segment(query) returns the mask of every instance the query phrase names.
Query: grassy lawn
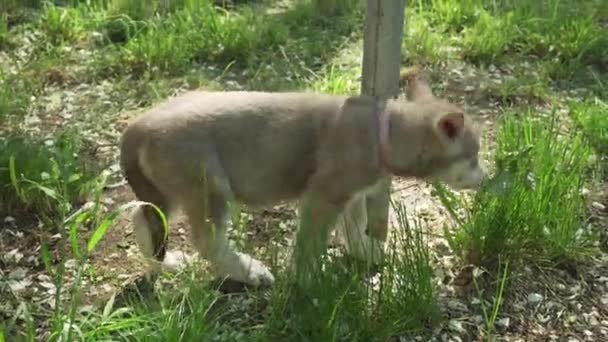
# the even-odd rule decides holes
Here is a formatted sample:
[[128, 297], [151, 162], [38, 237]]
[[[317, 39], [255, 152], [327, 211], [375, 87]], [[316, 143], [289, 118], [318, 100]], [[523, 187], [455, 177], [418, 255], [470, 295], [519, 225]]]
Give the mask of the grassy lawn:
[[[440, 184], [394, 179], [392, 229], [385, 264], [376, 274], [366, 274], [332, 246], [324, 262], [325, 270], [308, 294], [297, 293], [283, 271], [295, 232], [295, 213], [292, 205], [234, 213], [231, 235], [237, 246], [267, 262], [278, 281], [272, 290], [223, 291], [212, 277], [206, 264], [195, 262], [176, 274], [163, 274], [152, 291], [130, 286], [144, 271], [126, 214], [133, 196], [117, 165], [117, 143], [127, 120], [166, 98], [190, 89], [308, 91], [338, 94], [358, 94], [360, 86], [364, 8], [358, 0], [215, 1], [211, 0], [56, 0], [0, 1], [0, 299], [0, 341], [199, 341], [300, 341], [560, 340], [608, 340], [608, 188], [606, 184], [608, 140], [608, 2], [597, 0], [416, 0], [407, 2], [402, 65], [423, 67], [430, 76], [435, 93], [460, 102], [483, 127], [483, 153], [493, 177], [476, 193], [456, 192]], [[189, 251], [186, 229], [180, 221], [170, 233], [172, 248]]]

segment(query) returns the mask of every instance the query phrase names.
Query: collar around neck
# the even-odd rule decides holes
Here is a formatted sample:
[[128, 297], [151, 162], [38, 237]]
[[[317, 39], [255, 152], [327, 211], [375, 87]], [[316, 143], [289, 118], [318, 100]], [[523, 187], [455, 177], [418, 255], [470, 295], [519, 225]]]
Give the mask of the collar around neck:
[[391, 166], [390, 159], [390, 114], [386, 108], [386, 103], [384, 106], [377, 101], [374, 101], [375, 105], [375, 115], [377, 123], [378, 129], [378, 137], [379, 157], [381, 166], [384, 171], [390, 174], [397, 174], [396, 170]]

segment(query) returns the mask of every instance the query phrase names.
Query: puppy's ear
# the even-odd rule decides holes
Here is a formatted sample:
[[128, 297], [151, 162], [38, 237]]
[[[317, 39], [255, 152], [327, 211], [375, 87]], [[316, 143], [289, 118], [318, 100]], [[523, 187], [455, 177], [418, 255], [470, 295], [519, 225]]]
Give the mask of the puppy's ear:
[[415, 101], [434, 98], [432, 91], [430, 87], [426, 81], [415, 73], [406, 75], [402, 75], [402, 82], [407, 81], [406, 92], [407, 97], [412, 101]]
[[400, 85], [405, 86], [407, 83], [407, 78], [411, 76], [416, 76], [414, 75], [420, 74], [422, 68], [418, 65], [415, 65], [407, 67], [402, 67], [400, 70]]
[[415, 68], [402, 68], [400, 72], [399, 83], [399, 87], [402, 89], [406, 88], [410, 77], [418, 72], [419, 71]]
[[435, 129], [440, 138], [447, 141], [452, 141], [458, 138], [462, 134], [464, 127], [464, 114], [461, 112], [451, 112], [442, 115], [437, 121]]

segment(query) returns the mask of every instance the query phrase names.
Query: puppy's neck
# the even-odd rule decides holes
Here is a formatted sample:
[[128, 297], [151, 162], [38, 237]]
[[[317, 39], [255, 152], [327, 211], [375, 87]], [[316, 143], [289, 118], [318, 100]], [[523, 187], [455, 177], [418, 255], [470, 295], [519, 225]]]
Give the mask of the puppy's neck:
[[[375, 114], [377, 125], [377, 150], [380, 166], [383, 173], [403, 177], [422, 176], [426, 175], [424, 159], [424, 145], [428, 143], [426, 133], [428, 122], [418, 113], [418, 109], [414, 103], [403, 103], [389, 100], [384, 107], [376, 103], [376, 110]], [[403, 144], [404, 140], [407, 147], [404, 152]], [[404, 112], [408, 114], [404, 116]]]

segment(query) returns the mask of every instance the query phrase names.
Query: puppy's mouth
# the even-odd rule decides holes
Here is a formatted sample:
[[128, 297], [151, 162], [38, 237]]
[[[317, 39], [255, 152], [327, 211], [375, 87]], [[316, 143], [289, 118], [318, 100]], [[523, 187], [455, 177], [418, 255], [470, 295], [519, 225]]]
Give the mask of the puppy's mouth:
[[461, 191], [464, 190], [470, 190], [474, 191], [479, 189], [481, 185], [481, 182], [477, 183], [469, 184], [459, 183], [455, 183], [457, 184], [451, 183], [445, 183], [447, 184], [452, 188], [455, 190]]
[[470, 190], [475, 191], [480, 189], [482, 185], [484, 179], [484, 175], [477, 176], [471, 175], [465, 179], [459, 177], [455, 179], [451, 179], [439, 176], [431, 178], [434, 181], [439, 181], [447, 185], [451, 188], [458, 191], [466, 190]]

